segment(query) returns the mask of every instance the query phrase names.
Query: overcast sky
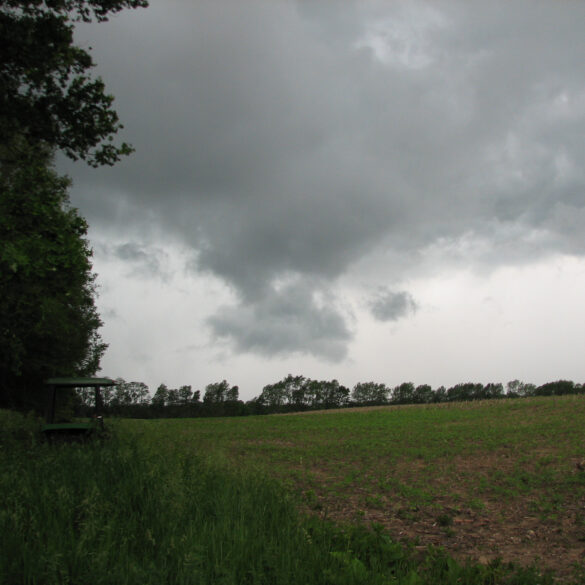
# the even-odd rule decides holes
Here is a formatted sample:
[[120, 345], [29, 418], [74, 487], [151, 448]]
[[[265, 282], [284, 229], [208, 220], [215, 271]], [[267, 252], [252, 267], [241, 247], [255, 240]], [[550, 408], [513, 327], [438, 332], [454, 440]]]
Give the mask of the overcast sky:
[[243, 400], [259, 395], [263, 386], [290, 374], [337, 380], [349, 387], [360, 381], [446, 385], [469, 381], [505, 383], [515, 378], [538, 384], [562, 378], [585, 382], [584, 338], [585, 334], [585, 3], [574, 1], [430, 2], [239, 1], [152, 0], [148, 9], [123, 13], [104, 24], [82, 25], [77, 42], [90, 47], [125, 127], [122, 137], [135, 145], [135, 154], [113, 168], [90, 169], [82, 163], [59, 165], [73, 178], [72, 201], [88, 220], [100, 290], [98, 301], [109, 349], [102, 363], [104, 375], [146, 382], [152, 393], [162, 381], [171, 387], [190, 383], [195, 390], [222, 379], [239, 386]]

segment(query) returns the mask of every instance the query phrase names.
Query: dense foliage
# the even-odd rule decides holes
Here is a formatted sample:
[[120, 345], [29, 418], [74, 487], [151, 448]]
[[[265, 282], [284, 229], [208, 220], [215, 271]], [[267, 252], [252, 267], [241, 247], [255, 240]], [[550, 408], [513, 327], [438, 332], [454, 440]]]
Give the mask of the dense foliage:
[[0, 0], [0, 134], [4, 147], [3, 162], [19, 160], [22, 153], [21, 146], [25, 143], [28, 147], [40, 145], [59, 149], [72, 159], [82, 158], [93, 166], [114, 164], [121, 156], [132, 152], [130, 146], [124, 143], [119, 146], [112, 144], [113, 136], [122, 128], [116, 113], [112, 108], [113, 97], [106, 93], [103, 81], [90, 75], [94, 63], [89, 52], [73, 43], [75, 21], [107, 20], [108, 14], [127, 8], [146, 6], [146, 0]]
[[87, 375], [96, 371], [105, 347], [98, 333], [101, 322], [94, 303], [94, 276], [91, 271], [91, 252], [86, 239], [87, 223], [68, 204], [68, 179], [59, 176], [47, 166], [47, 161], [35, 155], [28, 160], [27, 164], [5, 169], [0, 178], [0, 405], [35, 408], [44, 401], [38, 394], [46, 377], [58, 375]]
[[0, 405], [39, 409], [43, 407], [42, 382], [48, 376], [87, 375], [96, 372], [105, 347], [97, 333], [101, 323], [95, 307], [94, 275], [91, 271], [91, 251], [86, 240], [87, 224], [69, 204], [67, 192], [69, 180], [56, 174], [52, 167], [53, 155], [59, 150], [72, 159], [83, 159], [93, 166], [113, 164], [133, 149], [126, 144], [114, 145], [114, 136], [122, 127], [101, 79], [92, 77], [90, 71], [95, 66], [88, 51], [74, 44], [75, 22], [105, 21], [111, 13], [147, 5], [146, 0], [0, 0]]

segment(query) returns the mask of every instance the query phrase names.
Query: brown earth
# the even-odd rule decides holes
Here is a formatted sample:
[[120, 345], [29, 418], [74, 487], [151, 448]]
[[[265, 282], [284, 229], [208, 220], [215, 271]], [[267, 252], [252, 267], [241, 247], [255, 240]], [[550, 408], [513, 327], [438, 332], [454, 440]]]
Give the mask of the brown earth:
[[[435, 497], [431, 503], [413, 506], [410, 500], [397, 494], [380, 493], [365, 487], [350, 486], [342, 492], [327, 488], [336, 481], [330, 470], [313, 470], [312, 478], [317, 478], [317, 485], [312, 481], [307, 509], [336, 521], [376, 523], [383, 525], [395, 539], [414, 545], [416, 549], [423, 550], [430, 545], [441, 547], [460, 562], [471, 560], [486, 564], [496, 559], [526, 567], [536, 566], [541, 570], [550, 570], [559, 582], [573, 582], [577, 564], [585, 565], [585, 497], [580, 497], [549, 510], [539, 509], [537, 494], [507, 497], [480, 496], [473, 506], [461, 502], [471, 501], [466, 485], [461, 487], [461, 498], [458, 493], [458, 482], [466, 474], [489, 474], [495, 464], [501, 469], [502, 461], [466, 459], [459, 464], [456, 473], [449, 478], [431, 479], [433, 493], [446, 493], [438, 483], [451, 482], [448, 496]], [[574, 474], [585, 473], [580, 467], [580, 461], [573, 461]]]
[[[504, 562], [551, 572], [558, 583], [585, 583], [585, 459], [563, 459], [563, 450], [554, 445], [545, 446], [541, 443], [521, 453], [507, 444], [491, 452], [468, 453], [456, 460], [449, 460], [442, 469], [438, 461], [433, 469], [425, 468], [425, 462], [415, 460], [395, 461], [386, 472], [383, 461], [374, 471], [375, 477], [367, 478], [373, 469], [357, 464], [352, 471], [350, 461], [340, 461], [337, 470], [334, 462], [308, 468], [298, 467], [295, 481], [297, 490], [305, 494], [305, 510], [341, 522], [361, 522], [382, 524], [393, 537], [423, 551], [430, 545], [440, 547], [461, 562], [473, 561], [486, 564], [498, 558]], [[380, 406], [286, 414], [276, 416], [323, 415], [346, 412], [428, 407], [419, 405]], [[531, 405], [523, 403], [522, 420], [514, 423], [525, 426], [531, 424], [533, 416], [540, 420], [541, 401]], [[529, 475], [526, 486], [509, 487], [510, 478], [518, 478], [519, 467]], [[427, 408], [480, 408], [482, 403], [465, 403], [431, 405]], [[393, 488], [397, 485], [410, 487], [433, 495], [425, 499]], [[550, 477], [561, 483], [541, 481], [543, 466], [550, 465]], [[353, 482], [344, 481], [350, 471], [360, 475]], [[390, 488], [380, 489], [379, 482], [389, 479]], [[533, 485], [530, 478], [537, 478]]]

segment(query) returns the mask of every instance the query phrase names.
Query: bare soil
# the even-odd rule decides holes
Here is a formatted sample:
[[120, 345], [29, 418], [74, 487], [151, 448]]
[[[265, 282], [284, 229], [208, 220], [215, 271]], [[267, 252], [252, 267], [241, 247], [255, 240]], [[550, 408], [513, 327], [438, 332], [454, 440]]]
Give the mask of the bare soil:
[[[312, 485], [313, 499], [306, 504], [309, 510], [340, 522], [356, 522], [377, 523], [383, 525], [393, 537], [423, 550], [430, 545], [444, 548], [452, 557], [462, 562], [474, 561], [486, 564], [496, 559], [526, 567], [535, 566], [542, 570], [550, 570], [560, 583], [574, 580], [576, 564], [585, 564], [585, 497], [580, 497], [564, 502], [555, 509], [545, 511], [539, 510], [538, 494], [511, 497], [481, 496], [473, 507], [469, 505], [470, 495], [465, 484], [458, 492], [458, 480], [468, 474], [488, 474], [496, 468], [501, 469], [502, 461], [496, 456], [493, 460], [465, 458], [458, 466], [456, 473], [430, 479], [429, 490], [434, 493], [445, 493], [444, 487], [438, 483], [451, 482], [449, 495], [436, 497], [430, 503], [413, 505], [411, 500], [398, 494], [376, 493], [366, 487], [350, 486], [344, 491], [326, 489], [337, 480], [328, 470], [313, 470], [320, 486]], [[574, 474], [585, 473], [580, 467], [580, 461], [573, 461]]]
[[[469, 448], [433, 452], [399, 451], [377, 460], [364, 454], [364, 448], [356, 437], [357, 454], [353, 457], [351, 440], [343, 441], [339, 452], [314, 449], [304, 464], [295, 464], [289, 453], [284, 474], [304, 496], [305, 510], [341, 522], [361, 522], [382, 524], [393, 537], [423, 551], [430, 545], [441, 548], [461, 562], [471, 561], [486, 564], [496, 560], [550, 572], [559, 583], [585, 583], [585, 440], [580, 431], [585, 409], [585, 396], [528, 399], [507, 403], [516, 406], [513, 410], [492, 411], [493, 401], [424, 405], [380, 406], [286, 414], [281, 416], [307, 415], [322, 416], [351, 412], [364, 413], [377, 410], [416, 409], [483, 409], [485, 425], [472, 418], [466, 423], [458, 416], [452, 424], [447, 417], [441, 418], [443, 431], [453, 424], [454, 437], [461, 431]], [[489, 429], [490, 419], [502, 433], [501, 439]], [[422, 435], [421, 445], [434, 438]]]

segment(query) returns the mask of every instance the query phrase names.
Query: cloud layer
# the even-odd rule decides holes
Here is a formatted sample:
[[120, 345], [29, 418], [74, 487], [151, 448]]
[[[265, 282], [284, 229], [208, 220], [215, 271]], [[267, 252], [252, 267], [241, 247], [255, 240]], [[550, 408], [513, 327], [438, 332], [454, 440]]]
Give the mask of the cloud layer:
[[382, 322], [391, 321], [395, 321], [417, 311], [418, 307], [412, 295], [405, 291], [396, 292], [386, 289], [382, 289], [369, 301], [369, 307], [371, 312], [375, 319]]
[[[267, 354], [306, 352], [332, 360], [345, 358], [351, 337], [352, 311], [339, 299], [338, 282], [352, 278], [352, 269], [374, 255], [386, 259], [362, 279], [369, 295], [385, 289], [369, 306], [375, 318], [389, 321], [413, 312], [416, 303], [400, 283], [427, 266], [428, 257], [442, 263], [453, 257], [488, 269], [510, 263], [525, 263], [554, 252], [581, 254], [585, 251], [585, 163], [585, 42], [582, 32], [585, 4], [548, 2], [482, 3], [478, 2], [332, 3], [198, 2], [155, 0], [147, 10], [125, 14], [105, 25], [80, 28], [79, 38], [91, 44], [126, 127], [126, 136], [138, 150], [130, 160], [109, 171], [74, 168], [75, 201], [93, 224], [125, 225], [130, 240], [162, 238], [192, 250], [191, 270], [210, 273], [227, 283], [235, 293], [235, 302], [207, 320], [214, 335], [232, 340], [235, 349]], [[116, 253], [140, 260], [141, 249], [131, 244]]]

